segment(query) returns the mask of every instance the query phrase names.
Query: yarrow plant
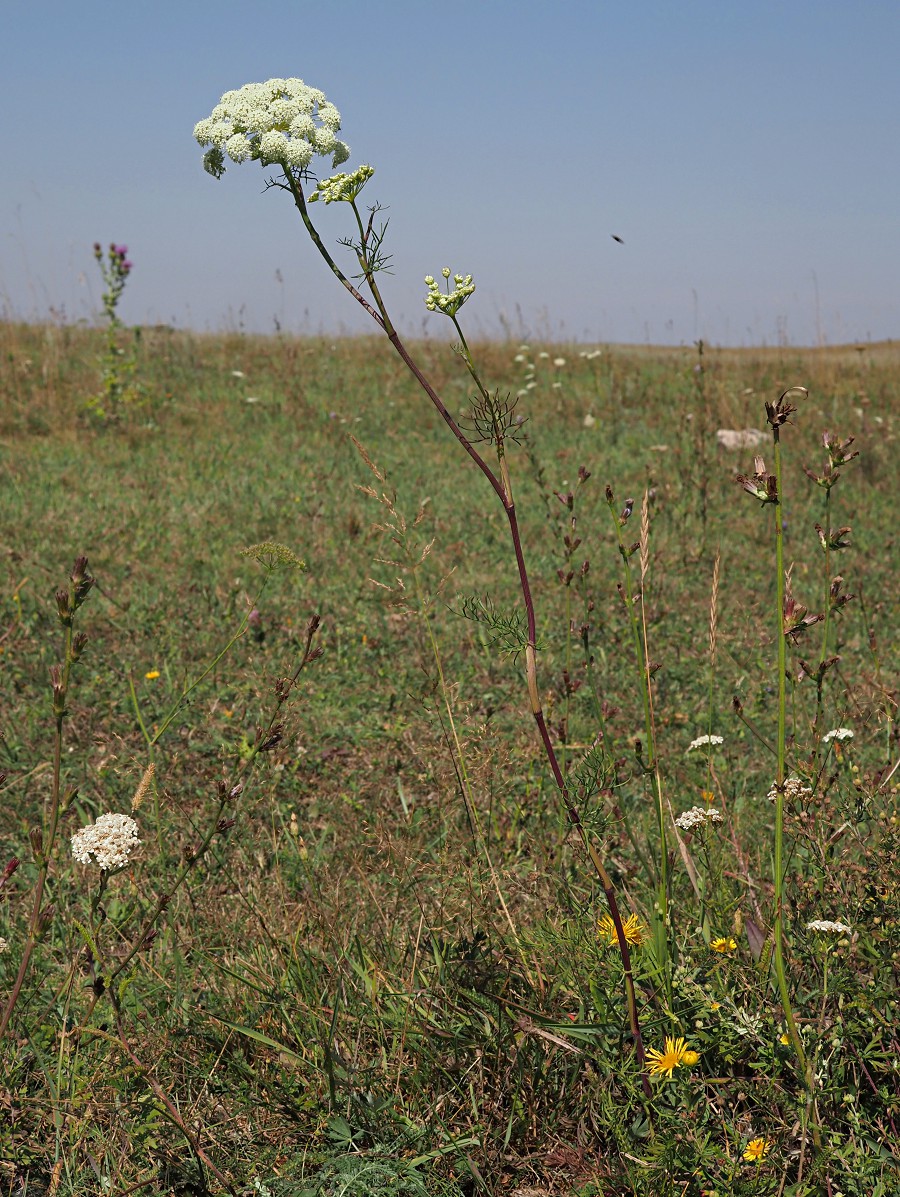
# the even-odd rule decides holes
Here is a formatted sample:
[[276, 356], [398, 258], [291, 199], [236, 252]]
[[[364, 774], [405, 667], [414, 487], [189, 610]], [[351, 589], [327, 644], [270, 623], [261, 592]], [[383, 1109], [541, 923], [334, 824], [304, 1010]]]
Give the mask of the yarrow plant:
[[683, 830], [689, 831], [704, 827], [708, 824], [722, 823], [722, 816], [718, 809], [714, 807], [703, 808], [696, 806], [684, 812], [675, 820], [676, 826]]
[[[784, 799], [789, 802], [798, 803], [808, 802], [813, 797], [813, 790], [794, 775], [786, 779], [782, 788]], [[778, 797], [779, 791], [777, 786], [772, 786], [766, 795], [769, 802], [775, 803]]]
[[830, 730], [823, 737], [823, 742], [828, 743], [836, 740], [841, 742], [849, 740], [854, 738], [854, 733], [851, 729], [842, 727]]
[[806, 925], [807, 929], [816, 932], [831, 934], [852, 934], [852, 928], [844, 923], [838, 921], [824, 920], [811, 920]]
[[73, 834], [71, 841], [71, 849], [74, 858], [81, 863], [90, 865], [92, 856], [94, 862], [101, 870], [108, 871], [126, 865], [135, 849], [140, 845], [137, 823], [129, 816], [117, 813], [107, 813], [98, 817], [94, 824], [86, 826]]
[[712, 747], [724, 744], [724, 738], [719, 735], [702, 735], [691, 742], [688, 747], [687, 751], [690, 752], [706, 746]]

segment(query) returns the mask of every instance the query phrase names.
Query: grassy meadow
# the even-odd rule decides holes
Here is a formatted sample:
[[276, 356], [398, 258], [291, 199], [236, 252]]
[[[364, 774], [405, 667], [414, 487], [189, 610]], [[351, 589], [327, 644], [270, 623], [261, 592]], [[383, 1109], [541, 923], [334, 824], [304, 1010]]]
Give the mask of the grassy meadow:
[[[549, 735], [628, 924], [637, 1012], [649, 1062], [637, 1059], [616, 940], [597, 873], [562, 804], [529, 708], [519, 625], [522, 604], [504, 509], [383, 340], [194, 335], [156, 327], [129, 341], [134, 382], [114, 420], [96, 415], [107, 335], [88, 327], [0, 324], [0, 947], [0, 1192], [11, 1194], [472, 1194], [691, 1197], [900, 1195], [900, 1128], [897, 536], [900, 343], [799, 350], [485, 344], [474, 348], [482, 376], [526, 417], [507, 453], [537, 618], [539, 690]], [[789, 576], [785, 724], [783, 962], [802, 1065], [776, 976], [773, 885], [779, 640], [773, 512], [734, 481], [773, 467], [765, 406], [794, 384], [809, 388], [781, 433], [784, 566]], [[108, 811], [134, 816], [142, 843], [125, 866], [105, 871], [73, 859], [70, 837]], [[465, 413], [473, 384], [447, 342], [412, 347], [452, 414]], [[825, 431], [859, 451], [829, 491]], [[761, 447], [721, 448], [717, 429], [764, 429]], [[661, 878], [667, 904], [663, 951], [657, 936]], [[666, 821], [662, 860], [654, 786]]]

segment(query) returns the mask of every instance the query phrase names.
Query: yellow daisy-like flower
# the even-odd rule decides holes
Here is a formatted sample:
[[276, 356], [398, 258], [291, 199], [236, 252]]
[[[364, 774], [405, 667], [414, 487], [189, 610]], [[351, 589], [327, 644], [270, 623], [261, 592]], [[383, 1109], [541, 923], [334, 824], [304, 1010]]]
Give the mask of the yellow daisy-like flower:
[[743, 1155], [743, 1159], [748, 1162], [754, 1162], [759, 1163], [767, 1154], [772, 1146], [771, 1142], [762, 1138], [754, 1138], [748, 1143]]
[[790, 1038], [787, 1033], [782, 1033], [779, 1037], [779, 1041], [782, 1045], [786, 1046], [790, 1046]]
[[[645, 941], [647, 934], [647, 929], [636, 914], [631, 913], [622, 925], [626, 942], [633, 946], [640, 946]], [[596, 927], [597, 938], [603, 940], [610, 946], [616, 945], [618, 941], [615, 925], [611, 916], [607, 914], [598, 920]]]
[[687, 1048], [685, 1039], [681, 1037], [674, 1039], [666, 1036], [664, 1050], [651, 1049], [647, 1050], [647, 1057], [650, 1075], [672, 1079], [674, 1069], [682, 1065], [691, 1066], [697, 1063], [700, 1055], [694, 1050]]
[[159, 670], [151, 670], [145, 673], [145, 679], [150, 680], [154, 680], [159, 678], [160, 674]]
[[730, 937], [722, 937], [714, 939], [710, 943], [711, 950], [720, 953], [730, 953], [736, 951], [737, 947], [736, 939]]

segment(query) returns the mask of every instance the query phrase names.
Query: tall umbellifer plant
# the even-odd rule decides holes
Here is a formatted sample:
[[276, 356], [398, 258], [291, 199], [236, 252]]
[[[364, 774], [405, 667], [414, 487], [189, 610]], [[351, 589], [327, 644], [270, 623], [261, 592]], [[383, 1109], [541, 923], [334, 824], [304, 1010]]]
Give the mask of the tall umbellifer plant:
[[[566, 781], [545, 720], [537, 678], [537, 642], [535, 609], [525, 560], [508, 461], [508, 449], [515, 441], [522, 422], [508, 396], [487, 389], [459, 321], [460, 310], [476, 289], [471, 275], [455, 274], [445, 267], [438, 278], [427, 274], [425, 307], [450, 319], [458, 336], [457, 350], [476, 388], [467, 421], [457, 422], [409, 352], [390, 317], [376, 277], [390, 265], [384, 248], [387, 224], [378, 220], [379, 204], [363, 209], [358, 199], [375, 172], [370, 164], [317, 182], [310, 168], [315, 157], [330, 158], [333, 169], [349, 158], [349, 147], [336, 136], [341, 128], [339, 111], [321, 92], [294, 78], [251, 84], [226, 93], [208, 118], [195, 125], [194, 137], [205, 150], [204, 168], [218, 179], [229, 162], [255, 161], [274, 172], [267, 185], [289, 193], [312, 241], [334, 277], [379, 326], [464, 451], [476, 465], [504, 508], [524, 607], [515, 653], [523, 657], [531, 712], [568, 819], [581, 838], [604, 890], [622, 959], [631, 1032], [642, 1073], [646, 1058], [641, 1037], [629, 948], [612, 881], [595, 840], [581, 818], [577, 798]], [[314, 203], [345, 203], [350, 207], [352, 232], [339, 243], [354, 254], [358, 268], [351, 277], [336, 263], [311, 219], [310, 208]], [[504, 622], [502, 639], [508, 642], [509, 626]], [[649, 1096], [649, 1081], [643, 1072], [644, 1092]]]

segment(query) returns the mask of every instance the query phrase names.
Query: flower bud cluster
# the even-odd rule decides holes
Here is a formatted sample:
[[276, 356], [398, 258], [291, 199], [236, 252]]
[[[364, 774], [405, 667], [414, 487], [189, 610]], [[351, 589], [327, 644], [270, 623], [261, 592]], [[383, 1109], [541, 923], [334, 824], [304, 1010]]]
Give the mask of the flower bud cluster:
[[98, 817], [94, 824], [81, 829], [72, 836], [71, 845], [73, 857], [82, 864], [90, 864], [92, 855], [97, 866], [105, 871], [127, 864], [132, 852], [140, 843], [137, 823], [126, 814], [108, 813]]
[[273, 78], [264, 83], [250, 83], [238, 89], [226, 92], [209, 117], [197, 123], [193, 135], [201, 147], [208, 147], [203, 160], [204, 169], [218, 178], [225, 172], [225, 155], [236, 163], [257, 159], [263, 166], [277, 164], [287, 169], [302, 170], [307, 168], [315, 155], [332, 156], [332, 165], [337, 166], [349, 157], [349, 147], [335, 136], [341, 127], [340, 114], [320, 90], [308, 86], [299, 78]]
[[334, 202], [352, 202], [356, 199], [368, 180], [373, 176], [375, 168], [367, 164], [363, 164], [350, 174], [340, 173], [318, 183], [308, 198], [308, 202], [312, 203], [322, 199], [327, 204]]
[[465, 275], [457, 274], [453, 275], [454, 290], [449, 291], [450, 267], [443, 267], [441, 274], [448, 289], [443, 293], [433, 276], [427, 275], [424, 280], [429, 290], [424, 302], [427, 309], [432, 312], [436, 311], [453, 318], [475, 289], [471, 274]]

